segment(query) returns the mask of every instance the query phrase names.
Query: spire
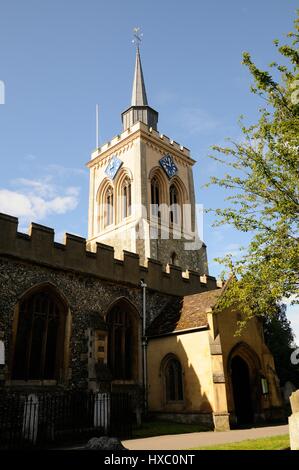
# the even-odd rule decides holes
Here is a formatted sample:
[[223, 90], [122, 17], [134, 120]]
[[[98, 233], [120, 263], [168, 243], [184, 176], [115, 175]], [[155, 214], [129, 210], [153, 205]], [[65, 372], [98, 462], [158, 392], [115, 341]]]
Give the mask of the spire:
[[131, 106], [127, 110], [122, 113], [122, 117], [123, 129], [125, 130], [131, 127], [137, 122], [141, 122], [154, 129], [157, 130], [158, 116], [158, 112], [151, 108], [148, 104], [144, 80], [140, 56], [139, 45], [141, 41], [142, 35], [139, 28], [134, 28], [134, 38], [132, 42], [136, 45], [136, 56], [134, 77], [132, 93]]
[[142, 68], [140, 56], [139, 45], [136, 48], [136, 56], [135, 69], [133, 87], [132, 91], [132, 95], [131, 106], [148, 106], [148, 104], [145, 86]]

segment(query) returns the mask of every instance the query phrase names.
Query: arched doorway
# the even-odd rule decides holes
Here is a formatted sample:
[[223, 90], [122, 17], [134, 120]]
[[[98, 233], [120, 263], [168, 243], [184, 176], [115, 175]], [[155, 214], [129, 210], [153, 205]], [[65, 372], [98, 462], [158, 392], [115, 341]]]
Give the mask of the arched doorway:
[[233, 395], [234, 399], [236, 420], [238, 425], [252, 424], [253, 420], [253, 409], [251, 388], [249, 368], [246, 362], [240, 356], [236, 355], [236, 356], [232, 358], [231, 365], [232, 382], [233, 390]]

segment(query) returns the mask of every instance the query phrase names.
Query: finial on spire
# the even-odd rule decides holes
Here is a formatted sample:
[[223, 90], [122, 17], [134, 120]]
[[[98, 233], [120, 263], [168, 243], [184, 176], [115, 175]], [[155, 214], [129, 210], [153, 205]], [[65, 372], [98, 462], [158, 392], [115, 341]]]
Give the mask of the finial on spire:
[[138, 49], [140, 44], [142, 41], [143, 34], [140, 27], [134, 27], [133, 30], [133, 34], [134, 38], [133, 38], [132, 42], [136, 47]]

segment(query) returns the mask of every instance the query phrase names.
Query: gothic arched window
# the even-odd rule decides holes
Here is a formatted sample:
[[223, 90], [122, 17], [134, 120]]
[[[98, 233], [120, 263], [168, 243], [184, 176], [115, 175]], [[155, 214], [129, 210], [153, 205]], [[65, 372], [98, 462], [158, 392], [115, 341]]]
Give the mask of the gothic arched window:
[[106, 191], [105, 196], [105, 226], [108, 226], [112, 224], [114, 219], [113, 215], [114, 209], [114, 203], [113, 188], [110, 186], [109, 186]]
[[175, 358], [170, 358], [166, 363], [164, 371], [165, 383], [165, 393], [167, 402], [174, 401], [183, 401], [183, 389], [182, 368], [180, 362]]
[[60, 377], [64, 351], [65, 327], [65, 321], [66, 317], [64, 309], [62, 305], [55, 297], [52, 292], [46, 290], [35, 293], [20, 303], [17, 329], [15, 343], [13, 363], [12, 378], [19, 380], [54, 380]]
[[178, 192], [176, 187], [173, 183], [170, 187], [169, 193], [170, 197], [170, 222], [173, 224], [178, 224], [179, 222], [179, 199]]
[[134, 336], [132, 315], [129, 308], [125, 305], [121, 304], [114, 307], [108, 314], [107, 321], [109, 327], [108, 340], [108, 365], [114, 379], [127, 380], [132, 379], [133, 371], [133, 346], [134, 348], [133, 340]]
[[151, 181], [151, 204], [152, 214], [157, 217], [160, 217], [159, 207], [160, 203], [160, 188], [159, 183], [156, 177], [153, 177]]
[[122, 197], [123, 211], [122, 209], [123, 218], [125, 218], [131, 215], [131, 182], [129, 178], [126, 178], [123, 183], [122, 188]]

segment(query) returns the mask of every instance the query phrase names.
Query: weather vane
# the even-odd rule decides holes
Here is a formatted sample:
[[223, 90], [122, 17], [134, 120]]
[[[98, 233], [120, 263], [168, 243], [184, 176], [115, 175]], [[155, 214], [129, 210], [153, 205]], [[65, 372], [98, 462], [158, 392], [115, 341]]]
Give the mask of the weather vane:
[[142, 40], [143, 34], [140, 27], [137, 27], [133, 28], [133, 33], [134, 39], [132, 41], [133, 44], [138, 48]]

